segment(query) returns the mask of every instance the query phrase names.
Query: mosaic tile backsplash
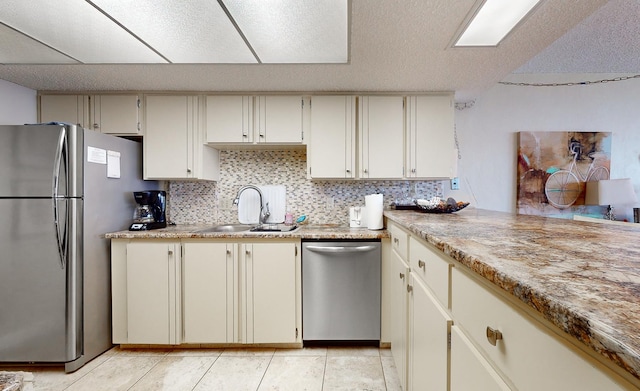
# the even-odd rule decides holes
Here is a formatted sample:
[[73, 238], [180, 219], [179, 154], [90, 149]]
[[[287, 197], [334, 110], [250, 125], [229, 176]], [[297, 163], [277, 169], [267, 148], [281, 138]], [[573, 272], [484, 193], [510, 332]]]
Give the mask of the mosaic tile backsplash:
[[168, 220], [178, 224], [204, 223], [211, 224], [238, 222], [237, 207], [233, 206], [232, 202], [241, 186], [249, 184], [258, 185], [286, 185], [287, 209], [291, 211], [295, 218], [303, 214], [307, 215], [309, 224], [331, 224], [348, 225], [349, 206], [364, 206], [364, 195], [376, 193], [384, 193], [384, 203], [387, 208], [394, 200], [409, 197], [429, 198], [433, 196], [443, 196], [443, 181], [401, 181], [346, 180], [342, 181], [308, 180], [306, 173], [306, 150], [273, 151], [269, 150], [230, 150], [220, 152], [221, 179], [217, 182], [173, 181], [168, 184]]

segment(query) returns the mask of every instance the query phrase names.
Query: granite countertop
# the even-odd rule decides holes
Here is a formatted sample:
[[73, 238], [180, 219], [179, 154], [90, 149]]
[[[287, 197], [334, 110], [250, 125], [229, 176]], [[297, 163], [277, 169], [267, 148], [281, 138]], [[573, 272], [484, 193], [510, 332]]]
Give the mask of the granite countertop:
[[502, 290], [518, 299], [568, 334], [640, 379], [640, 224], [611, 225], [471, 209], [451, 214], [428, 214], [412, 211], [385, 211], [385, 216], [438, 248]]
[[168, 239], [201, 238], [216, 239], [220, 238], [229, 239], [240, 239], [244, 238], [257, 239], [269, 238], [272, 239], [295, 238], [306, 239], [335, 239], [339, 240], [358, 239], [375, 239], [388, 238], [390, 234], [385, 230], [369, 230], [365, 228], [352, 228], [340, 226], [328, 225], [302, 225], [296, 230], [289, 232], [198, 232], [212, 226], [211, 224], [201, 225], [181, 225], [171, 226], [161, 229], [146, 231], [121, 231], [105, 234], [105, 238], [110, 239]]

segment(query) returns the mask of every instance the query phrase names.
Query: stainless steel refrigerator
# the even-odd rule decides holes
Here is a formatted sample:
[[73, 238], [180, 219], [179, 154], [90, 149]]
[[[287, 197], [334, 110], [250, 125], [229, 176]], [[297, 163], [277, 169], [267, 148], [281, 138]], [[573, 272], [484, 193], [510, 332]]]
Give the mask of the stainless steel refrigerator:
[[104, 233], [126, 229], [130, 223], [135, 205], [133, 191], [159, 188], [157, 182], [142, 181], [141, 147], [140, 143], [68, 125], [30, 125], [26, 126], [0, 126], [0, 269], [0, 362], [23, 363], [63, 363], [67, 372], [74, 371], [112, 346], [111, 337], [110, 250], [109, 241], [103, 238]]

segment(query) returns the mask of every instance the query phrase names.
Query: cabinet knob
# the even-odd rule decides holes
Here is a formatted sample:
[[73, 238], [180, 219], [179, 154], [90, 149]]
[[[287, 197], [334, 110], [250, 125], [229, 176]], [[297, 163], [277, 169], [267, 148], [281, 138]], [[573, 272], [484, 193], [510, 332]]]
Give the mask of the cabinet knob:
[[264, 138], [265, 136], [262, 134], [259, 135], [260, 138]]
[[168, 255], [171, 255], [169, 256], [173, 255], [174, 251], [173, 253], [173, 250], [168, 250]]
[[247, 138], [249, 136], [247, 134], [243, 133], [242, 136], [243, 138]]
[[418, 260], [418, 266], [419, 268], [423, 268], [426, 272], [425, 263], [425, 262], [421, 260]]
[[369, 172], [367, 171], [369, 170], [365, 169], [364, 168], [363, 173], [367, 174]]
[[249, 250], [247, 250], [245, 251], [246, 255], [250, 255], [251, 253], [251, 251]]
[[405, 274], [403, 273], [399, 273], [399, 278], [403, 280], [405, 276]]
[[94, 123], [93, 126], [94, 129], [99, 129], [100, 127], [98, 123]]
[[187, 168], [187, 173], [191, 173], [193, 171], [189, 168]]
[[491, 328], [492, 327], [487, 326], [486, 331], [486, 336], [488, 341], [491, 345], [496, 346], [496, 342], [503, 339], [503, 335], [502, 334], [499, 330]]
[[416, 173], [416, 169], [414, 167], [412, 170], [411, 168], [411, 173], [415, 173], [414, 174]]
[[227, 255], [231, 255], [231, 250], [227, 249], [226, 252]]
[[394, 243], [399, 244], [399, 239], [397, 238], [393, 238]]
[[346, 172], [347, 173], [351, 173], [351, 170], [347, 169]]
[[413, 287], [411, 285], [407, 285], [407, 292], [411, 293], [413, 291]]

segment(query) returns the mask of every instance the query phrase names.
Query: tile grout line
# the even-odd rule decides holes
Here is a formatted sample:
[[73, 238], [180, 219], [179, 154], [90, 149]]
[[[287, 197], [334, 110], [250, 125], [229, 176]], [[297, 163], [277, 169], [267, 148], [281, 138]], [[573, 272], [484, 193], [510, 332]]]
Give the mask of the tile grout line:
[[259, 390], [262, 383], [266, 374], [269, 369], [270, 364], [271, 365], [274, 355], [275, 357], [275, 351], [276, 351], [275, 349], [269, 360], [269, 362], [260, 380], [256, 389], [256, 391], [258, 391]]
[[[163, 359], [167, 357], [168, 353], [164, 353], [166, 354], [159, 356], [160, 358], [155, 364], [151, 366], [152, 367], [146, 372], [127, 389], [127, 390], [131, 390], [137, 384], [155, 368]], [[149, 356], [152, 357], [153, 357], [153, 355]]]
[[221, 356], [223, 351], [216, 357], [215, 358], [215, 359], [203, 374], [200, 378], [195, 384], [191, 390], [195, 390], [202, 381], [207, 374], [218, 360]]

